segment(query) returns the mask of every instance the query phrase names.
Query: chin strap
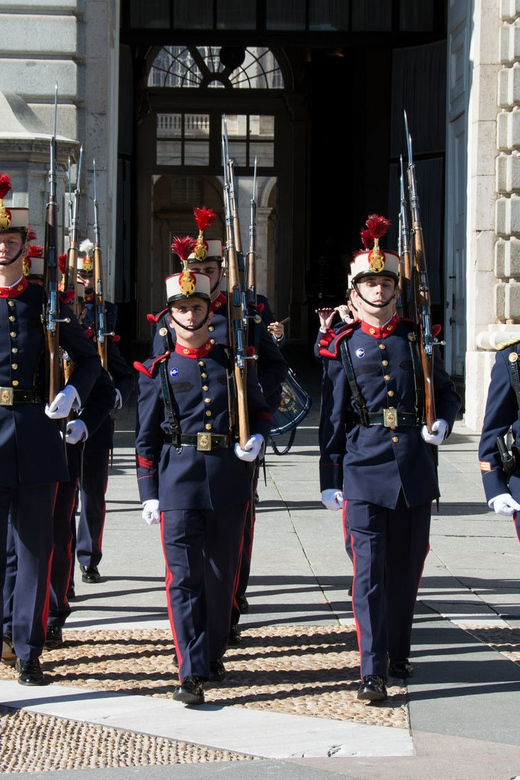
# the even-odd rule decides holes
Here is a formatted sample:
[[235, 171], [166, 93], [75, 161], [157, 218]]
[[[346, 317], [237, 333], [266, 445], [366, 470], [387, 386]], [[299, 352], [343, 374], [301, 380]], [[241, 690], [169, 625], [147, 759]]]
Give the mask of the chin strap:
[[174, 323], [179, 327], [184, 330], [191, 332], [195, 332], [202, 328], [207, 322], [209, 317], [210, 312], [209, 309], [207, 314], [203, 321], [199, 325], [193, 326], [186, 326], [182, 324], [170, 313], [171, 318]]
[[394, 293], [388, 301], [384, 303], [377, 303], [369, 301], [361, 294], [356, 284], [354, 284], [354, 288], [357, 294], [362, 301], [366, 304], [380, 309], [384, 308], [392, 303], [396, 299], [397, 293], [397, 287]]
[[8, 266], [17, 261], [22, 253], [24, 247], [22, 244], [22, 246], [17, 254], [13, 259], [6, 261], [0, 262], [0, 266]]

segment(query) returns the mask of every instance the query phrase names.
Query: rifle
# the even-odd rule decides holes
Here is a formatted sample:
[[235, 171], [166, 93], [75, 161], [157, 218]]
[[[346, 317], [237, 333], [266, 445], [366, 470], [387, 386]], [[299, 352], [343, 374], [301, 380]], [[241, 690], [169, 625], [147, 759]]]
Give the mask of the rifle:
[[49, 404], [54, 400], [62, 385], [61, 366], [59, 343], [59, 322], [69, 322], [68, 318], [60, 319], [59, 313], [58, 255], [57, 251], [58, 237], [58, 209], [56, 197], [57, 176], [56, 159], [57, 98], [58, 94], [58, 88], [56, 83], [55, 90], [53, 131], [50, 141], [49, 184], [49, 196], [46, 208], [45, 227], [44, 254], [46, 261], [45, 265], [44, 284], [45, 293], [42, 319], [45, 324], [46, 348], [47, 359], [46, 363], [47, 375], [48, 400]]
[[247, 257], [247, 302], [252, 305], [256, 306], [257, 302], [256, 281], [256, 199], [257, 177], [257, 158], [255, 157], [254, 167], [253, 188], [250, 205], [249, 250]]
[[[79, 158], [77, 168], [76, 182], [74, 191], [72, 192], [70, 165], [69, 159], [69, 244], [66, 268], [63, 277], [63, 290], [66, 292], [71, 289], [76, 290], [78, 242], [79, 205], [81, 190], [81, 171], [82, 165], [83, 147], [80, 146]], [[80, 313], [79, 297], [75, 295], [72, 304], [74, 312], [78, 317]]]
[[400, 201], [399, 224], [399, 237], [398, 252], [400, 260], [401, 302], [401, 309], [403, 318], [410, 318], [411, 314], [411, 288], [410, 290], [411, 276], [410, 241], [410, 234], [408, 216], [408, 206], [405, 193], [404, 180], [403, 159], [400, 155]]
[[409, 132], [406, 111], [404, 115], [408, 153], [408, 164], [407, 169], [409, 201], [411, 215], [412, 253], [410, 274], [411, 278], [410, 285], [413, 319], [418, 327], [419, 335], [419, 347], [422, 371], [424, 379], [425, 403], [425, 423], [429, 432], [432, 432], [432, 426], [436, 419], [434, 396], [433, 377], [434, 346], [442, 344], [432, 335], [429, 287], [420, 212], [412, 150], [412, 140]]
[[234, 376], [237, 394], [238, 416], [238, 434], [240, 446], [244, 447], [249, 438], [249, 429], [247, 399], [247, 309], [245, 295], [243, 256], [240, 262], [241, 246], [239, 224], [234, 191], [233, 172], [233, 163], [229, 156], [229, 146], [226, 121], [224, 117], [224, 132], [222, 136], [223, 170], [227, 253], [228, 277], [228, 322], [229, 340], [234, 362]]
[[94, 316], [95, 338], [102, 365], [107, 370], [107, 337], [115, 334], [106, 332], [106, 324], [105, 305], [103, 291], [103, 276], [102, 261], [100, 243], [99, 220], [97, 195], [96, 172], [96, 164], [93, 159], [93, 187], [94, 195], [93, 199], [94, 209], [94, 240], [93, 257], [94, 287]]

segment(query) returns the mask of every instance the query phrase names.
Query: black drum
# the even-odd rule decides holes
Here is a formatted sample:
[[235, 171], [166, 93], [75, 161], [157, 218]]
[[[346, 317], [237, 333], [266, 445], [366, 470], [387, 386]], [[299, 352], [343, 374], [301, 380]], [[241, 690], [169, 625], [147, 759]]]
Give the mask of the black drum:
[[[286, 454], [292, 446], [297, 427], [309, 414], [312, 404], [312, 399], [297, 380], [293, 371], [289, 368], [286, 379], [282, 386], [282, 394], [279, 407], [274, 414], [272, 428], [270, 432], [271, 444], [275, 453], [279, 455]], [[288, 444], [281, 451], [276, 445], [273, 438], [290, 433]]]

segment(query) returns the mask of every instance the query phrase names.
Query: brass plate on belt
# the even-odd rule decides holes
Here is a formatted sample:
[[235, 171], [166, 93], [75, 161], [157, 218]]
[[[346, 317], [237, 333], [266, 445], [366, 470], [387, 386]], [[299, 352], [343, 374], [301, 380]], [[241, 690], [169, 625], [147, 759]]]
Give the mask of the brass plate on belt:
[[384, 427], [389, 427], [391, 428], [397, 426], [397, 409], [387, 408], [389, 409], [383, 409], [383, 423]]
[[211, 451], [212, 445], [211, 434], [202, 432], [197, 434], [197, 451]]
[[6, 405], [13, 406], [13, 387], [0, 387], [0, 405]]

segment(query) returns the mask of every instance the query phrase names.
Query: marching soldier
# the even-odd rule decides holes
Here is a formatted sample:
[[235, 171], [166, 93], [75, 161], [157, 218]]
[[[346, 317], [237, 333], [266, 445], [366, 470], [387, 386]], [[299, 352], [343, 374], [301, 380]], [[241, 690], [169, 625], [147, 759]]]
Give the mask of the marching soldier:
[[[514, 340], [503, 345], [497, 352], [491, 375], [479, 448], [480, 467], [486, 499], [490, 508], [500, 515], [513, 517], [517, 535], [520, 541], [520, 531], [518, 513], [520, 509], [520, 459], [517, 446], [520, 432], [520, 380], [518, 363], [519, 359], [520, 340]], [[512, 436], [512, 453], [509, 449], [509, 440]]]
[[[210, 335], [219, 343], [228, 343], [228, 298], [221, 288], [224, 272], [223, 266], [222, 241], [215, 239], [203, 239], [199, 238], [197, 244], [188, 259], [189, 267], [193, 272], [206, 274], [210, 278], [212, 320], [209, 326]], [[256, 338], [258, 358], [255, 362], [258, 379], [268, 406], [273, 414], [279, 408], [281, 397], [281, 387], [287, 375], [288, 366], [275, 341], [259, 315], [252, 329]], [[246, 520], [241, 572], [237, 585], [241, 587], [234, 601], [230, 629], [230, 644], [237, 645], [242, 640], [238, 626], [241, 612], [247, 610], [248, 606], [245, 594], [248, 580], [252, 552], [255, 506], [252, 500]], [[164, 353], [171, 346], [175, 339], [174, 330], [165, 312], [161, 312], [157, 317], [149, 315], [149, 319], [157, 324], [153, 341], [152, 353], [156, 355]], [[252, 495], [254, 495], [254, 487], [252, 483]]]
[[323, 504], [330, 510], [342, 510], [347, 550], [352, 549], [354, 564], [352, 601], [361, 660], [361, 679], [357, 698], [370, 701], [385, 700], [388, 675], [405, 679], [414, 673], [409, 660], [413, 614], [418, 587], [429, 544], [431, 502], [440, 495], [432, 446], [439, 446], [450, 432], [461, 402], [439, 356], [435, 354], [434, 373], [435, 400], [438, 417], [430, 434], [422, 421], [422, 395], [417, 389], [421, 381], [419, 355], [413, 322], [401, 320], [396, 313], [399, 277], [399, 257], [391, 252], [382, 252], [375, 240], [373, 249], [358, 253], [351, 267], [351, 297], [359, 319], [322, 335], [319, 353], [323, 363], [322, 407], [320, 425], [320, 478]]
[[261, 455], [271, 427], [272, 416], [259, 388], [254, 369], [247, 372], [247, 394], [250, 430], [254, 432], [242, 449], [237, 442], [229, 403], [236, 391], [229, 349], [209, 333], [213, 318], [209, 276], [189, 271], [186, 266], [183, 272], [169, 277], [166, 281], [170, 328], [174, 330], [175, 342], [173, 350], [134, 366], [139, 370], [138, 381], [136, 448], [139, 492], [143, 505], [143, 517], [149, 524], [160, 523], [166, 564], [166, 583], [168, 607], [179, 670], [180, 684], [172, 695], [175, 700], [194, 705], [204, 703], [204, 681], [224, 679], [225, 673], [222, 657], [227, 649], [232, 601], [246, 514], [252, 496], [248, 465]]
[[[101, 423], [86, 440], [84, 445], [82, 478], [79, 485], [79, 498], [80, 508], [77, 529], [74, 516], [73, 521], [74, 544], [83, 582], [93, 584], [100, 582], [101, 578], [98, 567], [102, 557], [102, 542], [106, 516], [106, 493], [108, 482], [110, 454], [113, 448], [114, 420], [111, 414], [107, 414]], [[107, 337], [107, 369], [114, 383], [115, 391], [114, 412], [120, 409], [130, 400], [135, 388], [134, 374], [122, 356], [117, 344], [119, 337], [115, 335], [117, 308], [113, 302], [105, 301]], [[84, 257], [77, 257], [78, 284], [84, 288], [82, 299], [83, 307], [79, 318], [89, 338], [95, 339], [95, 319], [93, 296], [93, 266], [88, 247], [93, 247], [92, 242], [84, 241], [80, 247], [85, 253]], [[73, 595], [74, 576], [70, 583]]]
[[45, 643], [49, 588], [48, 579], [52, 549], [53, 507], [57, 484], [69, 479], [63, 441], [56, 420], [68, 417], [72, 409], [81, 408], [101, 371], [100, 359], [70, 309], [62, 306], [59, 331], [60, 344], [74, 360], [74, 369], [67, 383], [50, 404], [45, 405], [45, 342], [42, 315], [45, 309], [45, 292], [39, 285], [29, 284], [23, 273], [23, 262], [27, 252], [27, 209], [6, 209], [2, 200], [11, 188], [9, 176], [0, 176], [0, 336], [0, 450], [3, 466], [0, 481], [0, 585], [4, 585], [6, 566], [6, 539], [9, 516], [11, 520], [17, 558], [17, 572], [13, 598], [12, 644], [18, 660], [19, 682], [26, 685], [41, 685], [47, 683], [39, 659]]

